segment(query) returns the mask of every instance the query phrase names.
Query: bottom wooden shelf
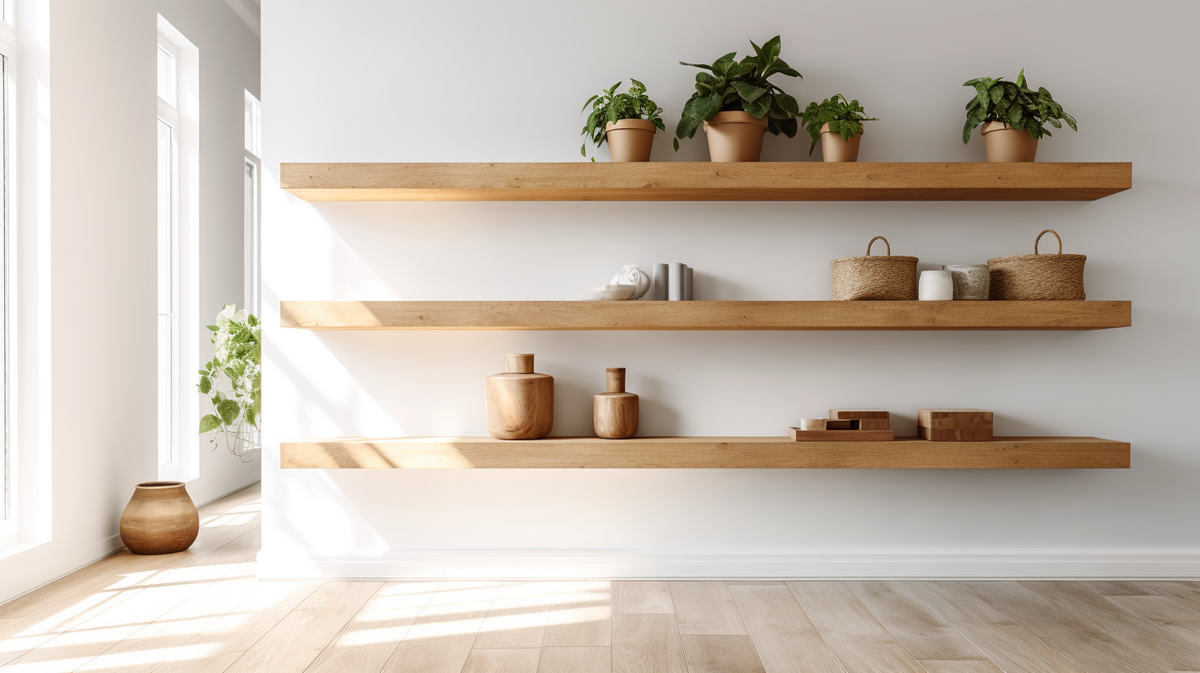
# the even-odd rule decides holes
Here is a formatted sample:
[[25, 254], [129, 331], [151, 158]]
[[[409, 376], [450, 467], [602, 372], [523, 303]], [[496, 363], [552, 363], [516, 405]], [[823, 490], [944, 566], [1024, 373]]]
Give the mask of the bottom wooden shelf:
[[987, 442], [931, 442], [915, 438], [898, 438], [892, 442], [795, 442], [785, 437], [641, 437], [625, 440], [607, 440], [594, 437], [558, 437], [527, 441], [504, 441], [486, 437], [409, 437], [373, 439], [347, 438], [281, 444], [281, 468], [354, 469], [587, 468], [600, 469], [655, 468], [796, 468], [1029, 469], [1128, 468], [1130, 464], [1130, 443], [1087, 437], [1006, 437]]

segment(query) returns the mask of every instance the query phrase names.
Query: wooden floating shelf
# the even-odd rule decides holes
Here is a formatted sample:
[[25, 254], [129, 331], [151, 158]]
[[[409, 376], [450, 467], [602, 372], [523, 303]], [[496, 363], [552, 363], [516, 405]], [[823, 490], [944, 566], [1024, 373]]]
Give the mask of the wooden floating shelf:
[[725, 163], [700, 162], [576, 163], [282, 163], [280, 171], [281, 187], [304, 200], [315, 201], [1079, 201], [1094, 200], [1132, 188], [1132, 163], [863, 163], [773, 162]]
[[322, 302], [281, 301], [281, 326], [313, 330], [1092, 330], [1131, 326], [1131, 301], [698, 301], [673, 302], [663, 301], [588, 302], [578, 301], [341, 301]]
[[931, 442], [914, 438], [899, 438], [891, 442], [794, 442], [785, 437], [672, 437], [607, 440], [594, 437], [507, 441], [484, 437], [417, 437], [378, 439], [346, 439], [285, 443], [281, 444], [281, 467], [317, 469], [441, 469], [566, 468], [618, 469], [639, 468], [743, 468], [1018, 469], [1130, 468], [1130, 443], [1085, 437], [1021, 437], [997, 438], [989, 442]]

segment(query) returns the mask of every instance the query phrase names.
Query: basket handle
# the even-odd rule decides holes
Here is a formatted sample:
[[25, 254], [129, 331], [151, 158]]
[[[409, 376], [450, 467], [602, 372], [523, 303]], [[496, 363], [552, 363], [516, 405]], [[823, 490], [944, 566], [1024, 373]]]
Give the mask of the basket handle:
[[871, 257], [871, 248], [874, 242], [878, 240], [883, 240], [887, 249], [887, 256], [890, 256], [890, 245], [887, 240], [887, 239], [882, 236], [876, 236], [869, 242], [866, 255]]
[[1061, 237], [1053, 230], [1048, 229], [1041, 232], [1035, 241], [1035, 255], [1039, 255], [1038, 245], [1042, 236], [1046, 233], [1052, 233], [1058, 241], [1058, 254], [1062, 255], [1062, 244]]

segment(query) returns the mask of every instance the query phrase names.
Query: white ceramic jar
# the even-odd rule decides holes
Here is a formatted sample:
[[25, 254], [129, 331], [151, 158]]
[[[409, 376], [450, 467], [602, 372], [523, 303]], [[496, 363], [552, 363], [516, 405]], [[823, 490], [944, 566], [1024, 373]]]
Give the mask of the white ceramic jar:
[[924, 301], [947, 301], [954, 299], [954, 287], [951, 272], [946, 270], [926, 270], [921, 272], [918, 291], [918, 299]]

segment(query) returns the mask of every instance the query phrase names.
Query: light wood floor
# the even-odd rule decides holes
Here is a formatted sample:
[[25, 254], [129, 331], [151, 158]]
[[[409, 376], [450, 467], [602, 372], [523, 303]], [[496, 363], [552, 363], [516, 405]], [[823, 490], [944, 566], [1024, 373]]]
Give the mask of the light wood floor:
[[132, 671], [526, 673], [619, 671], [657, 673], [793, 672], [816, 673], [1158, 673], [1200, 670], [1200, 582], [675, 582], [257, 582], [252, 561], [259, 546], [259, 492], [255, 486], [203, 508], [201, 537], [189, 552], [155, 558], [116, 554], [0, 608], [0, 666], [5, 671]]

